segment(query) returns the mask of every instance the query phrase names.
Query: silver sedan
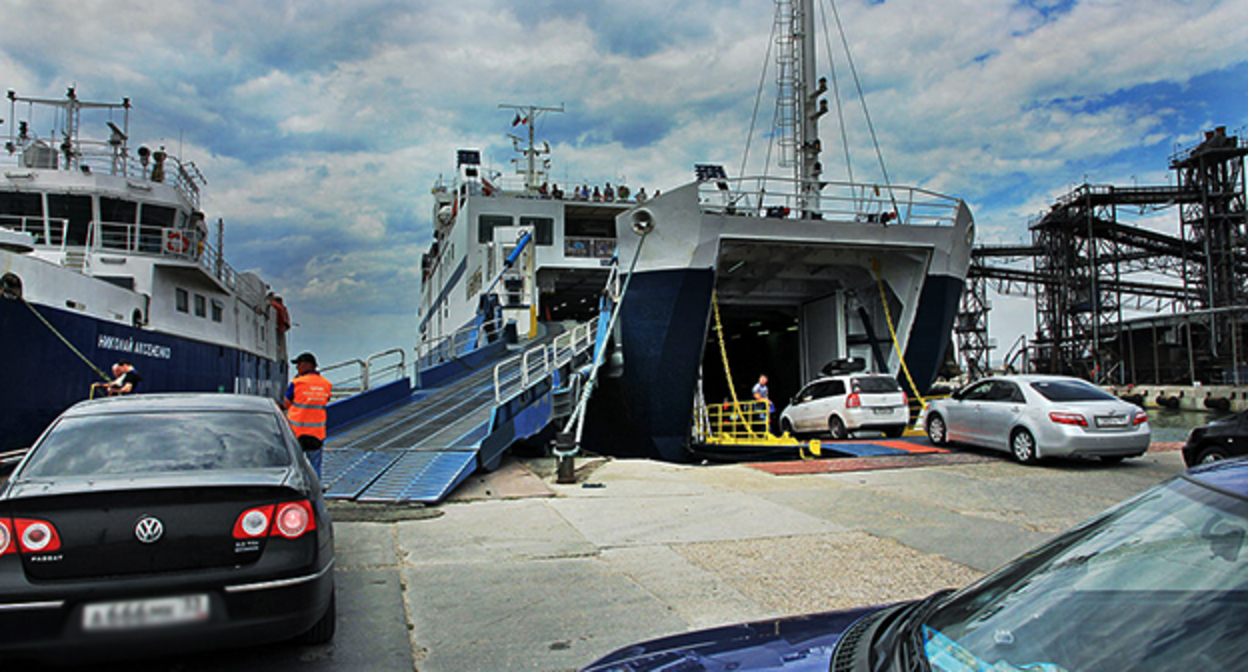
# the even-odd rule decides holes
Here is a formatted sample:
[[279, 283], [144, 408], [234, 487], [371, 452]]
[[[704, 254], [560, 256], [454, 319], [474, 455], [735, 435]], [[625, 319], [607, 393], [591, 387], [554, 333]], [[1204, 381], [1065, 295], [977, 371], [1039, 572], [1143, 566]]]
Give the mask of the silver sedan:
[[1080, 379], [1059, 376], [1020, 375], [987, 378], [968, 385], [946, 399], [932, 400], [925, 411], [923, 422], [930, 440], [937, 445], [955, 442], [1010, 452], [1021, 463], [1030, 463], [1042, 457], [1097, 457], [1106, 462], [1114, 462], [1144, 454], [1151, 441], [1151, 431], [1146, 413], [1139, 407], [1121, 400]]

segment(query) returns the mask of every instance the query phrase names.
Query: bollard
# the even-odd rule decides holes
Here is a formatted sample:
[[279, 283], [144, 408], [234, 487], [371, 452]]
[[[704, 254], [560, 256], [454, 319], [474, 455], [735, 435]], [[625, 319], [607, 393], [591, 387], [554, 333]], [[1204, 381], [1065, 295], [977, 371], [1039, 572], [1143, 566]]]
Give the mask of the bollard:
[[554, 455], [556, 459], [556, 484], [572, 484], [576, 483], [574, 456], [577, 448], [574, 435], [568, 432], [561, 432], [556, 435]]

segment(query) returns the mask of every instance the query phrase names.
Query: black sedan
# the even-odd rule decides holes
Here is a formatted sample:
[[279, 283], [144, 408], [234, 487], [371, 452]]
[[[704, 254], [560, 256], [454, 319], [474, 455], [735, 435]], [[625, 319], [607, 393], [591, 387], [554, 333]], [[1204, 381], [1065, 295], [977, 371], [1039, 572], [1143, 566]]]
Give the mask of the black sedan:
[[1189, 466], [1218, 461], [1241, 456], [1248, 455], [1248, 410], [1232, 416], [1203, 425], [1190, 431], [1182, 452], [1185, 463]]
[[1009, 563], [958, 592], [940, 592], [918, 601], [717, 628], [644, 642], [615, 651], [585, 669], [589, 672], [634, 672], [668, 670], [783, 670], [787, 672], [1111, 672], [1173, 670], [1242, 671], [1248, 650], [1248, 460], [1207, 465], [1148, 490]]
[[80, 403], [57, 418], [21, 462], [0, 492], [0, 659], [125, 657], [289, 640], [322, 644], [332, 638], [335, 624], [332, 528], [314, 471], [303, 456], [279, 409], [272, 400], [242, 395], [198, 394], [119, 397]]

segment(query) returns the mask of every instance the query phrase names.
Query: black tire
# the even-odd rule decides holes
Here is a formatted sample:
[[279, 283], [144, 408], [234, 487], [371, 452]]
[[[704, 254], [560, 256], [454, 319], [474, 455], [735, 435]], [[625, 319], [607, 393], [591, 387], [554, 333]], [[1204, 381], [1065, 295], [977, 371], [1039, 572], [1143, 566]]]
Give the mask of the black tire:
[[1022, 464], [1034, 464], [1037, 460], [1036, 440], [1029, 430], [1022, 428], [1018, 428], [1012, 434], [1010, 440], [1010, 451], [1016, 461]]
[[830, 439], [835, 440], [843, 440], [848, 438], [848, 432], [844, 423], [838, 416], [834, 415], [829, 417], [828, 423]]
[[797, 437], [798, 435], [794, 430], [791, 422], [786, 418], [781, 420], [781, 432], [782, 434], [786, 433], [793, 437]]
[[942, 416], [938, 414], [933, 414], [929, 416], [926, 425], [926, 429], [927, 435], [932, 444], [936, 446], [944, 446], [948, 444], [947, 427]]
[[1198, 455], [1196, 460], [1196, 464], [1206, 464], [1225, 460], [1230, 458], [1230, 454], [1223, 448], [1219, 446], [1213, 446], [1202, 450]]
[[898, 426], [900, 427], [889, 428], [884, 430], [884, 434], [889, 438], [900, 438], [904, 435], [906, 428], [905, 426]]
[[329, 643], [334, 637], [336, 626], [336, 600], [331, 594], [331, 600], [324, 614], [311, 628], [296, 639], [297, 643], [304, 645], [317, 645]]

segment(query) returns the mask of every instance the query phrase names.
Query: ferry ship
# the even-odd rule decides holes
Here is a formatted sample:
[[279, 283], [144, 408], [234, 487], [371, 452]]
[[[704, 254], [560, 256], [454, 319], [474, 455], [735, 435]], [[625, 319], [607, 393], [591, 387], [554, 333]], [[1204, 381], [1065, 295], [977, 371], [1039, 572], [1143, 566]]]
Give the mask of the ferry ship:
[[142, 378], [140, 392], [185, 391], [236, 392], [278, 397], [287, 375], [285, 337], [289, 316], [258, 275], [236, 271], [222, 257], [223, 221], [211, 227], [199, 207], [204, 178], [192, 162], [184, 162], [163, 147], [130, 149], [130, 99], [115, 103], [87, 102], [70, 87], [64, 99], [27, 98], [8, 91], [9, 111], [0, 185], [0, 364], [8, 384], [0, 388], [0, 450], [29, 446], [55, 416], [73, 403], [93, 396], [92, 384], [112, 379], [111, 364], [128, 360]]
[[[550, 180], [550, 146], [535, 143], [536, 118], [563, 108], [502, 105], [529, 137], [516, 137], [518, 183], [484, 167], [479, 150], [459, 150], [455, 177], [434, 186], [434, 241], [422, 260], [423, 289], [418, 319], [420, 351], [435, 351], [449, 343], [472, 343], [459, 337], [510, 325], [521, 339], [540, 335], [544, 323], [591, 318], [613, 268], [628, 278], [608, 373], [599, 380], [586, 415], [582, 446], [597, 453], [681, 461], [688, 459], [698, 399], [715, 396], [704, 390], [719, 362], [718, 336], [749, 331], [755, 340], [753, 364], [783, 368], [794, 389], [833, 360], [861, 357], [872, 371], [895, 374], [912, 393], [924, 393], [933, 382], [948, 348], [975, 237], [972, 214], [963, 200], [914, 187], [830, 181], [822, 175], [818, 118], [827, 111], [826, 82], [815, 75], [813, 2], [777, 1], [780, 97], [775, 132], [793, 175], [730, 178], [720, 165], [696, 166], [693, 182], [650, 198], [619, 184], [556, 184]], [[712, 331], [714, 310], [723, 313], [723, 332]]]

